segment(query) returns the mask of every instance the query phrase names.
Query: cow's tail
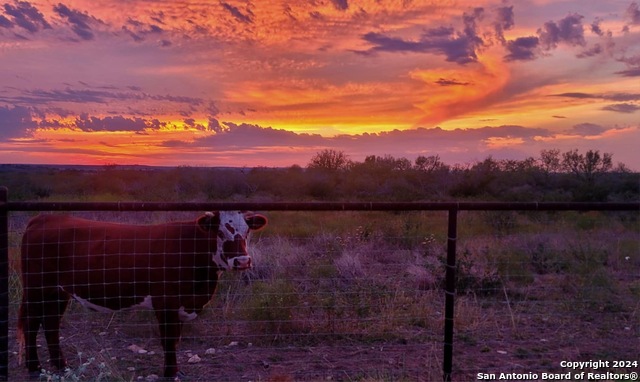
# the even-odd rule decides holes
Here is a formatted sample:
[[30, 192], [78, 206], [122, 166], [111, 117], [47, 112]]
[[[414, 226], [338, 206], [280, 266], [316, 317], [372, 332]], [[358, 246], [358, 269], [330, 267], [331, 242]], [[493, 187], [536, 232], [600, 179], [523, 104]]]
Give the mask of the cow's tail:
[[17, 334], [16, 332], [18, 347], [18, 365], [22, 365], [25, 359], [25, 349], [26, 349], [24, 328], [25, 314], [24, 302], [20, 305], [17, 326]]

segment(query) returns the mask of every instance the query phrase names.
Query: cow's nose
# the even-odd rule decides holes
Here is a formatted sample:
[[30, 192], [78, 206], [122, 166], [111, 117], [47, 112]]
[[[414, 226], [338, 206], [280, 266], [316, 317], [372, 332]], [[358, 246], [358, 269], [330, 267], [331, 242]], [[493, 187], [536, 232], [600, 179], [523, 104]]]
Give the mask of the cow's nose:
[[241, 258], [235, 258], [234, 261], [234, 268], [241, 269], [247, 269], [251, 267], [251, 258], [249, 257], [243, 257]]

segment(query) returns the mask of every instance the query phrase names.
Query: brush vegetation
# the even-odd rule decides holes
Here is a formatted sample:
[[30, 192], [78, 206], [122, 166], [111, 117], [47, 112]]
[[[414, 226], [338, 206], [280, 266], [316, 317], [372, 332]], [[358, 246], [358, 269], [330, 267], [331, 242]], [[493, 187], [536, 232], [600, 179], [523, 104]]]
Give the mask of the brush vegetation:
[[497, 160], [491, 157], [475, 163], [450, 165], [443, 163], [438, 156], [420, 156], [413, 162], [407, 159], [373, 155], [365, 158], [364, 162], [351, 161], [345, 153], [333, 150], [325, 150], [315, 154], [305, 168], [296, 165], [286, 168], [258, 167], [254, 168], [156, 167], [107, 165], [103, 166], [50, 166], [0, 165], [0, 185], [9, 186], [11, 200], [135, 201], [250, 200], [284, 200], [288, 201], [311, 200], [388, 201], [451, 200], [552, 201], [621, 201], [638, 200], [640, 193], [640, 174], [630, 171], [624, 163], [613, 164], [612, 154], [591, 150], [583, 154], [575, 150], [562, 153], [558, 150], [543, 150], [538, 158], [531, 157], [523, 160]]

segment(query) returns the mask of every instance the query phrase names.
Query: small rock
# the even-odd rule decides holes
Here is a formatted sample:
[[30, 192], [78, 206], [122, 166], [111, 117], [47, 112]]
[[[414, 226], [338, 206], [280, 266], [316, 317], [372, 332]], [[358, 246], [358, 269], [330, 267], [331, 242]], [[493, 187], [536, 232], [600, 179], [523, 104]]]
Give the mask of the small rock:
[[233, 341], [228, 344], [229, 347], [238, 346], [239, 344], [239, 342], [237, 341]]
[[201, 358], [196, 354], [189, 358], [187, 362], [190, 363], [197, 363], [201, 361]]
[[131, 372], [134, 372], [135, 371], [135, 367], [128, 367], [127, 370]]
[[133, 344], [129, 346], [126, 348], [134, 353], [143, 354], [148, 352], [143, 348], [137, 345]]
[[151, 374], [149, 375], [145, 378], [146, 380], [151, 382], [155, 381], [159, 379], [159, 376], [155, 374]]
[[497, 353], [505, 355], [506, 353], [507, 355], [507, 351], [499, 350], [498, 349]]
[[205, 351], [205, 355], [212, 355], [216, 354], [216, 349], [214, 348], [210, 348]]

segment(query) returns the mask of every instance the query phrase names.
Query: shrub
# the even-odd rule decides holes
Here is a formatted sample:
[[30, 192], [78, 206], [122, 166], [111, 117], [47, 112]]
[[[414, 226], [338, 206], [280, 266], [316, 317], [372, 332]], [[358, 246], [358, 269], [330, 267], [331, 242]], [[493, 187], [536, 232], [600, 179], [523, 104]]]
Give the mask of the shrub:
[[299, 304], [298, 294], [294, 285], [289, 280], [273, 280], [268, 283], [260, 281], [253, 283], [252, 288], [252, 292], [248, 300], [244, 303], [245, 307], [244, 313], [245, 319], [251, 322], [250, 330], [257, 335], [259, 335], [259, 339], [269, 342], [277, 342], [282, 339], [282, 335], [301, 333], [303, 329], [301, 323], [295, 321], [293, 311]]

